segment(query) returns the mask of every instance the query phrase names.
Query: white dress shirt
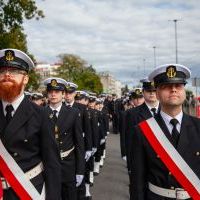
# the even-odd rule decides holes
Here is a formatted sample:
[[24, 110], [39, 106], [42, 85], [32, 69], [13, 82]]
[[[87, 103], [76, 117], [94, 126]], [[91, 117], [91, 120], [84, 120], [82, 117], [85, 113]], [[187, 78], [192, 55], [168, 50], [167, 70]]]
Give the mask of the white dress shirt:
[[5, 117], [6, 115], [6, 110], [5, 109], [7, 105], [12, 105], [14, 110], [13, 110], [11, 114], [12, 114], [12, 117], [14, 115], [17, 109], [23, 100], [24, 98], [24, 94], [21, 95], [21, 96], [17, 98], [14, 102], [10, 103], [5, 101], [2, 101], [3, 106], [3, 110]]
[[161, 110], [160, 113], [170, 133], [172, 133], [173, 126], [170, 122], [172, 118], [173, 119], [175, 118], [176, 120], [177, 118], [178, 122], [176, 126], [177, 129], [180, 134], [181, 125], [183, 116], [183, 112], [182, 111], [177, 115], [173, 118], [173, 117], [172, 117], [165, 113]]
[[56, 114], [57, 118], [58, 118], [60, 110], [61, 110], [62, 104], [62, 102], [57, 108], [53, 108], [50, 104], [49, 106], [53, 112], [53, 110], [56, 110], [57, 112]]

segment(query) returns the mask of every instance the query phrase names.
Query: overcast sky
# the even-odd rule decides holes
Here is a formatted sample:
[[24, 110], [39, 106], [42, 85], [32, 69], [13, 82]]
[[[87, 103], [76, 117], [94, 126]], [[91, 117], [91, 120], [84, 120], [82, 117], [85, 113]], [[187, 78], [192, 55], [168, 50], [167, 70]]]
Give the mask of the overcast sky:
[[94, 66], [97, 71], [110, 71], [115, 77], [123, 82], [132, 83], [135, 78], [142, 78], [147, 75], [154, 67], [154, 45], [156, 54], [156, 64], [175, 63], [175, 23], [168, 20], [178, 19], [177, 25], [178, 43], [178, 62], [182, 64], [186, 65], [192, 69], [198, 69], [200, 61], [200, 4], [198, 0], [191, 0], [187, 1], [179, 0], [170, 1], [164, 0], [43, 0], [37, 0], [37, 6], [44, 11], [45, 18], [38, 21], [32, 20], [25, 22], [25, 32], [27, 36], [29, 52], [34, 55], [38, 62], [54, 63], [58, 61], [57, 55], [64, 53], [70, 53], [78, 55]]

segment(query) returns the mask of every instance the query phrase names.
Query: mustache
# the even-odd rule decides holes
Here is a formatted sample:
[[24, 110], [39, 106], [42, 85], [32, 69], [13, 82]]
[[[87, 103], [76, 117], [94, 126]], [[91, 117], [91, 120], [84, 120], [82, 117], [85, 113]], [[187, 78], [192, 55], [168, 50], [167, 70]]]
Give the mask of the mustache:
[[9, 81], [14, 83], [16, 81], [10, 78], [5, 78], [1, 80], [0, 83], [7, 82]]

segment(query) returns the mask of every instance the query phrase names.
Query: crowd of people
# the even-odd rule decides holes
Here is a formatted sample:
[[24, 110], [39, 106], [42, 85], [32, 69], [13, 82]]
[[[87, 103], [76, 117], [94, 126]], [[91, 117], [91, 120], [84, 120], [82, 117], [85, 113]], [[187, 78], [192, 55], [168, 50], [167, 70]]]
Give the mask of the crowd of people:
[[111, 95], [103, 94], [97, 97], [94, 93], [78, 90], [78, 85], [58, 77], [51, 77], [44, 80], [43, 84], [46, 88], [43, 94], [36, 92], [29, 93], [24, 91], [29, 79], [28, 73], [35, 65], [27, 54], [17, 49], [2, 49], [0, 53], [0, 175], [1, 179], [0, 190], [0, 200], [16, 200], [20, 199], [27, 200], [92, 200], [90, 188], [94, 183], [94, 175], [98, 175], [106, 157], [106, 142], [109, 132], [109, 121], [112, 120], [114, 134], [120, 133], [121, 156], [127, 163], [127, 170], [129, 177], [129, 186], [130, 200], [135, 200], [200, 199], [200, 119], [189, 115], [182, 110], [186, 97], [185, 86], [191, 75], [189, 68], [179, 64], [166, 64], [158, 67], [151, 72], [147, 78], [141, 80], [142, 88], [135, 88], [119, 99], [115, 94]]
[[199, 170], [200, 162], [199, 158], [200, 154], [199, 148], [200, 142], [200, 119], [194, 116], [189, 112], [185, 113], [187, 100], [185, 86], [192, 73], [188, 67], [178, 64], [165, 64], [158, 67], [151, 72], [147, 78], [140, 80], [142, 87], [133, 89], [132, 91], [114, 102], [118, 125], [117, 129], [120, 134], [121, 156], [127, 163], [127, 169], [129, 177], [129, 186], [130, 200], [150, 200], [183, 199], [192, 199], [196, 200], [200, 199], [200, 172]]
[[1, 179], [0, 190], [0, 197], [4, 200], [32, 199], [37, 200], [41, 199], [50, 200], [88, 200], [92, 199], [90, 188], [94, 183], [94, 175], [100, 174], [100, 169], [103, 165], [106, 154], [106, 140], [109, 133], [109, 114], [106, 106], [104, 106], [105, 94], [98, 97], [93, 92], [80, 91], [75, 83], [67, 81], [58, 77], [52, 77], [44, 80], [43, 84], [46, 88], [43, 94], [36, 92], [26, 92], [25, 89], [29, 79], [28, 73], [35, 65], [27, 54], [17, 49], [5, 49], [0, 51], [0, 130], [0, 175]]

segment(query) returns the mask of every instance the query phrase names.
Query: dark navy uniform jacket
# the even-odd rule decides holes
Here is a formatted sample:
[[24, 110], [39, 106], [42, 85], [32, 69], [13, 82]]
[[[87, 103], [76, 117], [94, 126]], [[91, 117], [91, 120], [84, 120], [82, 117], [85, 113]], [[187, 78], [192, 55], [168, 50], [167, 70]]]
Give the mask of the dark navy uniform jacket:
[[[143, 134], [142, 134], [140, 129], [137, 126], [132, 138], [132, 150], [131, 150], [133, 161], [133, 169], [131, 169], [133, 173], [133, 183], [132, 187], [133, 193], [131, 200], [160, 200], [169, 199], [157, 195], [149, 191], [148, 186], [148, 181], [155, 185], [161, 187], [169, 189], [180, 188], [181, 186], [171, 174], [167, 168], [154, 151]], [[190, 116], [184, 113], [181, 126], [180, 135], [177, 147], [177, 150], [179, 153], [198, 177], [200, 178], [200, 119]], [[168, 139], [172, 142], [171, 135], [168, 130], [160, 114], [156, 115], [156, 119], [159, 125]]]
[[[58, 145], [60, 153], [67, 151], [73, 148], [74, 146], [74, 149], [68, 156], [63, 159], [59, 160], [61, 161], [62, 171], [62, 182], [75, 181], [75, 176], [76, 174], [80, 175], [84, 175], [85, 169], [85, 162], [84, 155], [85, 157], [84, 143], [83, 134], [82, 136], [81, 116], [79, 111], [73, 107], [69, 108], [64, 104], [63, 103], [56, 123], [58, 127], [59, 136]], [[48, 112], [49, 116], [52, 114], [50, 107], [47, 107]], [[53, 130], [55, 125], [51, 118], [50, 117], [49, 119], [52, 123], [52, 128]]]
[[86, 105], [81, 104], [76, 102], [75, 101], [72, 107], [76, 108], [80, 111], [81, 117], [82, 127], [84, 136], [85, 146], [85, 151], [91, 151], [92, 149], [92, 132], [90, 120], [91, 116], [90, 112]]
[[43, 162], [44, 168], [44, 172], [39, 175], [31, 180], [33, 184], [38, 190], [40, 193], [44, 180], [46, 187], [46, 199], [51, 200], [59, 200], [60, 198], [61, 171], [60, 164], [58, 157], [58, 149], [54, 137], [53, 133], [50, 128], [47, 115], [43, 107], [40, 107], [30, 101], [25, 97], [17, 109], [13, 117], [7, 127], [5, 128], [6, 124], [5, 117], [3, 111], [3, 106], [0, 100], [0, 137], [4, 145], [7, 150], [17, 163], [24, 172], [26, 172], [34, 167], [41, 162]]
[[152, 117], [152, 115], [149, 109], [146, 104], [147, 103], [144, 103], [137, 107], [133, 108], [132, 108], [126, 111], [126, 123], [125, 138], [126, 154], [127, 156], [128, 170], [131, 171], [130, 166], [130, 154], [131, 144], [132, 136], [134, 133], [134, 129], [135, 125], [136, 125], [140, 122], [147, 119]]

